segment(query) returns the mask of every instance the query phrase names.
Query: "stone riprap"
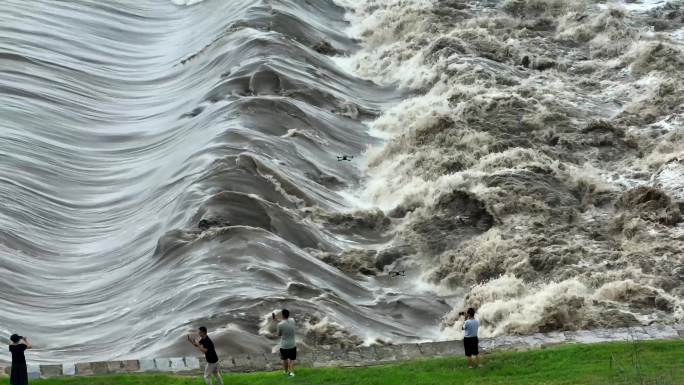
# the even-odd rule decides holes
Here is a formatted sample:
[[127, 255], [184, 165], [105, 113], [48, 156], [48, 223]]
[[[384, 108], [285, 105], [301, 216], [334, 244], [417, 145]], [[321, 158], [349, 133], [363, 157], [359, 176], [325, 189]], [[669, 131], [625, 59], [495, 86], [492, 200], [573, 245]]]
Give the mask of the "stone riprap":
[[[307, 367], [368, 366], [424, 358], [462, 356], [464, 353], [462, 340], [364, 347], [353, 349], [322, 348], [314, 349], [301, 349], [298, 359], [298, 366]], [[488, 352], [506, 350], [526, 350], [567, 343], [594, 343], [616, 341], [671, 339], [684, 338], [684, 325], [666, 326], [660, 324], [646, 327], [599, 329], [584, 331], [541, 333], [523, 336], [504, 336], [480, 340], [481, 351]], [[59, 365], [29, 365], [28, 370], [30, 379], [66, 376], [82, 376], [133, 373], [156, 372], [185, 373], [189, 374], [200, 373], [204, 370], [206, 362], [203, 357], [175, 357], [138, 360], [80, 363], [67, 363]], [[277, 354], [266, 353], [229, 356], [222, 358], [221, 369], [227, 372], [270, 371], [280, 369], [280, 360]], [[0, 365], [0, 373], [10, 374], [10, 367]]]

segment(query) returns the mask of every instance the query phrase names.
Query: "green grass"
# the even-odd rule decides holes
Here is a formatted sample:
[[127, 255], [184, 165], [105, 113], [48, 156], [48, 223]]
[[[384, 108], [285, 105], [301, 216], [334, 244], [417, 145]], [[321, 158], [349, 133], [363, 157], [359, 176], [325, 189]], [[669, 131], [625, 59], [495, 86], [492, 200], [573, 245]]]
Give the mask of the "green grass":
[[[616, 343], [585, 345], [570, 345], [518, 353], [497, 353], [485, 356], [484, 367], [477, 369], [467, 369], [465, 358], [442, 358], [363, 368], [299, 369], [295, 378], [287, 378], [279, 372], [240, 374], [224, 374], [225, 385], [266, 385], [289, 384], [316, 385], [378, 385], [382, 384], [401, 385], [482, 384], [548, 385], [609, 384], [654, 384], [665, 385], [684, 384], [684, 341], [651, 341], [637, 343]], [[143, 375], [69, 378], [31, 381], [43, 385], [116, 385], [121, 384], [158, 385], [204, 384], [199, 376]], [[639, 382], [635, 362], [640, 364], [641, 377], [644, 381]], [[8, 384], [8, 379], [2, 379], [0, 385]]]

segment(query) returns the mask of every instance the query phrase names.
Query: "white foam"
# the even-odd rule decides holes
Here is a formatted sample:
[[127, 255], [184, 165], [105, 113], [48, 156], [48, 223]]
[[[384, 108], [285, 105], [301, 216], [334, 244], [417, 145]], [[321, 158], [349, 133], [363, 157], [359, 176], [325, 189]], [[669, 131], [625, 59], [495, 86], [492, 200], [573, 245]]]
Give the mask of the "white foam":
[[371, 209], [375, 207], [372, 203], [365, 199], [359, 190], [353, 189], [347, 189], [338, 192], [339, 196], [344, 199], [345, 203], [349, 208], [348, 211], [351, 212], [358, 210], [366, 210]]
[[671, 36], [672, 40], [679, 44], [684, 44], [684, 28], [672, 32]]
[[[592, 193], [627, 189], [648, 181], [632, 177], [633, 171], [647, 163], [636, 160], [624, 167], [612, 164], [607, 167], [589, 154], [587, 166], [576, 167], [557, 158], [536, 156], [531, 151], [497, 150], [490, 156], [487, 148], [497, 135], [467, 127], [471, 117], [487, 119], [487, 111], [514, 109], [506, 102], [512, 100], [530, 113], [525, 116], [541, 120], [529, 122], [532, 127], [547, 128], [548, 112], [568, 116], [578, 131], [591, 119], [614, 117], [624, 112], [619, 106], [626, 106], [630, 111], [648, 103], [664, 81], [662, 72], [635, 62], [647, 54], [658, 34], [643, 27], [633, 26], [629, 13], [643, 13], [665, 4], [663, 0], [645, 0], [639, 3], [613, 1], [603, 6], [604, 12], [584, 18], [570, 12], [560, 26], [568, 30], [558, 38], [575, 39], [596, 54], [581, 62], [588, 70], [586, 75], [563, 70], [563, 59], [558, 58], [556, 68], [541, 72], [524, 70], [511, 62], [531, 48], [526, 35], [497, 36], [495, 27], [488, 31], [486, 13], [481, 19], [443, 24], [427, 10], [435, 5], [435, 1], [405, 0], [403, 9], [397, 1], [339, 0], [354, 8], [350, 13], [354, 34], [363, 39], [364, 50], [352, 57], [338, 59], [341, 67], [379, 83], [421, 91], [422, 95], [405, 100], [387, 111], [370, 126], [386, 140], [385, 145], [367, 150], [365, 172], [368, 177], [364, 192], [354, 196], [386, 210], [403, 203], [421, 202], [427, 207], [445, 192], [456, 189], [469, 191], [491, 204], [493, 212], [506, 203], [495, 200], [498, 192], [481, 184], [482, 176], [531, 166], [547, 168], [567, 186], [591, 186]], [[582, 257], [562, 267], [577, 266], [578, 279], [568, 279], [569, 274], [531, 272], [525, 247], [520, 247], [518, 264], [499, 267], [509, 274], [517, 269], [530, 275], [523, 280], [512, 275], [490, 280], [470, 291], [469, 298], [482, 297], [480, 315], [485, 321], [482, 336], [534, 332], [555, 316], [568, 328], [592, 318], [597, 305], [590, 303], [602, 283], [621, 282], [630, 276], [639, 286], [651, 280], [632, 266], [612, 272], [595, 259]], [[493, 228], [473, 241], [473, 264], [491, 265], [506, 264], [489, 255], [507, 254], [506, 261], [517, 260], [510, 250], [517, 247], [514, 239], [530, 226], [521, 219], [521, 226]], [[459, 156], [472, 158], [466, 169], [442, 175], [427, 175], [433, 171], [425, 165], [449, 155], [451, 141]], [[420, 130], [430, 139], [439, 134], [449, 145], [412, 140], [411, 135]], [[601, 227], [602, 214], [597, 209], [586, 213], [585, 221]], [[445, 334], [459, 337], [460, 325], [452, 319], [446, 322]], [[586, 79], [597, 83], [595, 91], [583, 90], [575, 84]], [[554, 42], [536, 39], [541, 47], [535, 54], [546, 54], [544, 44], [550, 44], [549, 55], [553, 55]], [[492, 233], [515, 229], [508, 240], [496, 240]], [[671, 131], [676, 130], [677, 120], [669, 119], [657, 123]], [[445, 43], [436, 46], [447, 58], [432, 54], [431, 45], [442, 37]], [[504, 50], [512, 50], [510, 58], [484, 59]], [[569, 244], [581, 244], [585, 239], [576, 234], [567, 234]], [[439, 127], [440, 119], [452, 119], [458, 129]], [[495, 77], [521, 84], [517, 87], [490, 81]], [[602, 293], [621, 290], [622, 285], [604, 286]], [[499, 14], [493, 24], [514, 22]], [[672, 34], [674, 40], [684, 37], [684, 30]], [[664, 182], [670, 181], [669, 170], [664, 170]], [[609, 70], [611, 76], [593, 76]], [[545, 248], [544, 253], [566, 249]], [[623, 77], [613, 76], [616, 70], [622, 70]], [[447, 262], [433, 269], [450, 268]], [[681, 320], [682, 307], [675, 307]], [[635, 314], [637, 321], [649, 321]], [[539, 103], [529, 103], [530, 97]], [[465, 137], [469, 130], [473, 137]]]
[[353, 56], [334, 56], [329, 58], [333, 63], [342, 70], [349, 73], [354, 73], [356, 68], [356, 62], [357, 58]]
[[[575, 279], [570, 279], [562, 282], [545, 284], [538, 287], [534, 287], [518, 278], [511, 276], [504, 276], [484, 284], [476, 286], [471, 292], [468, 305], [479, 308], [478, 315], [482, 323], [478, 334], [483, 337], [490, 337], [514, 333], [532, 333], [537, 331], [540, 324], [549, 313], [556, 311], [568, 318], [565, 322], [573, 322], [578, 315], [574, 315], [565, 308], [569, 302], [589, 296], [589, 292], [586, 286]], [[453, 338], [461, 338], [463, 319], [452, 313], [445, 329], [445, 334]]]
[[676, 162], [671, 162], [666, 164], [654, 175], [653, 182], [656, 186], [666, 191], [675, 200], [684, 202], [684, 163]]
[[631, 12], [642, 13], [650, 11], [650, 10], [661, 6], [668, 2], [665, 0], [643, 0], [634, 2], [630, 1], [625, 1], [623, 0], [618, 3], [627, 10]]
[[199, 3], [205, 0], [171, 0], [173, 4], [178, 5], [185, 5], [187, 6]]

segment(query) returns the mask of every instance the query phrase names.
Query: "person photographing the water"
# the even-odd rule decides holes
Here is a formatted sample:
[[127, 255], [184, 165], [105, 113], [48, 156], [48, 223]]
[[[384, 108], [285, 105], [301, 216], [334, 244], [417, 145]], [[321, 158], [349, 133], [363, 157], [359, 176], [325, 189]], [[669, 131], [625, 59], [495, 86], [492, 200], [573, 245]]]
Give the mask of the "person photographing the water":
[[223, 385], [218, 356], [215, 350], [213, 342], [208, 336], [206, 327], [203, 326], [198, 329], [199, 341], [197, 341], [189, 335], [187, 337], [189, 342], [193, 344], [199, 350], [204, 353], [207, 363], [204, 373], [204, 377], [206, 385], [212, 385], [212, 375], [215, 376], [218, 384]]
[[[281, 359], [283, 363], [283, 367], [285, 374], [292, 377], [295, 376], [294, 372], [295, 362], [297, 358], [297, 352], [295, 338], [295, 324], [294, 320], [290, 318], [290, 311], [284, 308], [281, 313], [283, 319], [277, 325], [277, 335], [281, 337], [280, 350]], [[275, 313], [272, 313], [272, 317], [273, 321], [276, 321], [276, 317]]]
[[27, 366], [24, 352], [28, 349], [32, 349], [32, 345], [28, 338], [14, 334], [10, 336], [9, 352], [10, 350], [12, 358], [12, 363], [10, 379], [10, 385], [24, 385], [28, 384], [28, 377]]
[[475, 317], [475, 312], [474, 308], [470, 308], [465, 312], [460, 314], [466, 317], [466, 319], [463, 325], [464, 334], [464, 338], [463, 342], [466, 356], [468, 361], [468, 367], [473, 369], [475, 360], [479, 368], [481, 364], [478, 345], [479, 343], [478, 337], [479, 321]]

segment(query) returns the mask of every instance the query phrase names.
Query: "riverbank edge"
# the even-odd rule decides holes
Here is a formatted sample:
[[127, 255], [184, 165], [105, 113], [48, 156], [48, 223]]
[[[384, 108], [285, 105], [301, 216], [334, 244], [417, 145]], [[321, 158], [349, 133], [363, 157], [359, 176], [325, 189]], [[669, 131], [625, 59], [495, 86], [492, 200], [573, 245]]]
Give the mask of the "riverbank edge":
[[[301, 348], [298, 357], [298, 366], [314, 368], [321, 367], [364, 367], [418, 359], [460, 356], [464, 354], [462, 340], [450, 340], [446, 341], [362, 347], [351, 349], [344, 349], [332, 347], [307, 349]], [[684, 339], [684, 324], [676, 325], [654, 325], [639, 327], [541, 333], [517, 336], [504, 336], [480, 340], [480, 348], [485, 353], [512, 350], [523, 351], [557, 345], [579, 343], [585, 344], [610, 342]], [[101, 362], [69, 363], [36, 365], [29, 364], [29, 379], [78, 376], [149, 373], [194, 374], [202, 372], [206, 363], [203, 357], [173, 357], [163, 358], [120, 360]], [[281, 365], [279, 356], [275, 353], [256, 353], [226, 356], [221, 361], [222, 370], [226, 372], [253, 372], [278, 370]], [[10, 364], [0, 364], [0, 372], [7, 376], [10, 371]]]

